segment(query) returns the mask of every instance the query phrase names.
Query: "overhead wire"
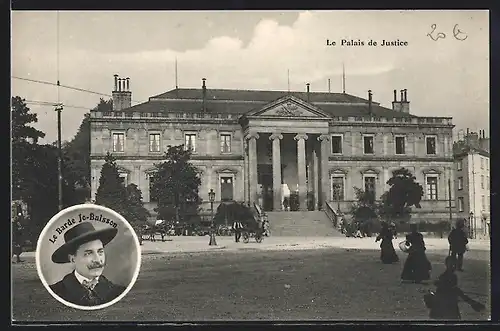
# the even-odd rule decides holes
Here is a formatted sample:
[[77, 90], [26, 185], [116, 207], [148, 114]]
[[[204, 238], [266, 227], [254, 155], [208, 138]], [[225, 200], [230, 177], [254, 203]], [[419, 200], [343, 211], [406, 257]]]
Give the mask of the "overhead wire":
[[[15, 76], [10, 76], [14, 79], [16, 79], [30, 82], [48, 85], [57, 86], [69, 89], [87, 93], [99, 95], [103, 96], [112, 97], [112, 95], [93, 91], [76, 87], [60, 84], [54, 83], [47, 81], [38, 80], [26, 78]], [[146, 101], [142, 101], [132, 100], [132, 102], [137, 103], [142, 103]]]

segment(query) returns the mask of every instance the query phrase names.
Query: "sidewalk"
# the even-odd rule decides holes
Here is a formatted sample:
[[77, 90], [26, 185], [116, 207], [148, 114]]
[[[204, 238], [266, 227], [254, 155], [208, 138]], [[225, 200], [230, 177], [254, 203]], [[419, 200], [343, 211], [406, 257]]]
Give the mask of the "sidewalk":
[[[168, 241], [163, 242], [159, 241], [153, 242], [147, 241], [143, 241], [142, 250], [142, 254], [161, 253], [173, 253], [186, 252], [190, 253], [212, 251], [285, 250], [297, 250], [329, 248], [369, 250], [379, 250], [380, 242], [375, 243], [375, 237], [367, 238], [325, 237], [265, 237], [262, 243], [256, 243], [253, 237], [248, 244], [242, 242], [236, 243], [233, 236], [216, 237], [217, 246], [209, 246], [209, 236], [175, 236], [173, 237], [167, 237]], [[425, 240], [428, 252], [448, 250], [448, 243], [446, 238], [429, 238]], [[490, 240], [484, 240], [476, 239], [469, 242], [469, 249], [472, 251], [490, 251]], [[398, 245], [404, 238], [393, 239], [394, 248], [398, 249]], [[35, 252], [24, 252], [21, 257], [35, 257]]]

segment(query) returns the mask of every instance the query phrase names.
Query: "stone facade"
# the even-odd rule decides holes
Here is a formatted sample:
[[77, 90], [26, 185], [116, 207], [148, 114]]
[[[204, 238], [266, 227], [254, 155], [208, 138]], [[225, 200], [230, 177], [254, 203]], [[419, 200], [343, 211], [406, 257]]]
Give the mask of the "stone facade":
[[414, 217], [426, 219], [449, 219], [449, 198], [448, 180], [453, 184], [452, 118], [436, 117], [417, 117], [410, 114], [405, 89], [401, 93], [401, 101], [393, 100], [393, 109], [387, 109], [372, 101], [371, 91], [368, 100], [343, 93], [219, 90], [206, 89], [205, 80], [201, 89], [176, 89], [151, 98], [148, 102], [130, 107], [131, 94], [128, 90], [128, 81], [115, 77], [114, 106], [113, 112], [91, 112], [91, 151], [92, 197], [95, 197], [105, 154], [109, 151], [116, 157], [121, 172], [127, 183], [137, 184], [148, 207], [153, 208], [149, 193], [149, 175], [169, 145], [190, 145], [193, 151], [192, 162], [200, 171], [201, 180], [200, 197], [208, 202], [208, 193], [212, 188], [216, 193], [216, 200], [226, 199], [260, 203], [268, 210], [284, 210], [284, 197], [297, 196], [299, 210], [321, 209], [326, 202], [346, 212], [354, 197], [354, 187], [374, 189], [377, 199], [389, 187], [385, 184], [393, 170], [403, 167], [409, 168], [423, 186], [425, 193], [421, 208]]

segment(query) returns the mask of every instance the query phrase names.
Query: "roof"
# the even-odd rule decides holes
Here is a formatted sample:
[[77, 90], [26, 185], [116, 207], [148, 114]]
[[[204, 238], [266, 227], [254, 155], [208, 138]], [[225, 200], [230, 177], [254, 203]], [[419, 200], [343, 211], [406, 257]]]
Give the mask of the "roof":
[[[252, 90], [226, 89], [206, 89], [207, 100], [222, 100], [245, 101], [257, 101], [270, 102], [288, 95], [292, 95], [303, 100], [307, 100], [307, 92], [290, 91]], [[310, 102], [331, 102], [354, 103], [368, 103], [368, 100], [355, 96], [343, 93], [311, 92], [309, 94]], [[181, 89], [175, 89], [149, 98], [151, 99], [202, 99], [202, 89]]]
[[[303, 92], [263, 91], [207, 89], [206, 112], [211, 113], [222, 113], [238, 115], [242, 115], [250, 111], [261, 108], [271, 102], [289, 95], [296, 97], [303, 100], [307, 100], [307, 94]], [[201, 89], [177, 89], [152, 97], [147, 102], [122, 110], [126, 112], [172, 112], [197, 113], [202, 111], [203, 105], [201, 97], [202, 93]], [[347, 94], [339, 93], [314, 93], [310, 92], [309, 99], [311, 104], [333, 117], [364, 116], [369, 115], [368, 100]], [[417, 116], [383, 107], [374, 102], [372, 106], [372, 116], [377, 117], [399, 118], [404, 117], [417, 117]]]

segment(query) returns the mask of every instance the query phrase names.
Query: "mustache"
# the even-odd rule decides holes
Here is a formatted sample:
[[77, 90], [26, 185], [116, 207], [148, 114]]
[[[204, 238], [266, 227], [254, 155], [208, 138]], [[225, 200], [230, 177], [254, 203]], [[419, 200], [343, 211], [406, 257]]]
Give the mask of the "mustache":
[[93, 263], [87, 266], [89, 270], [98, 269], [103, 268], [106, 264], [107, 263], [103, 263], [97, 262], [98, 263]]

